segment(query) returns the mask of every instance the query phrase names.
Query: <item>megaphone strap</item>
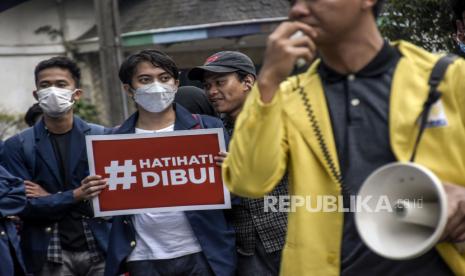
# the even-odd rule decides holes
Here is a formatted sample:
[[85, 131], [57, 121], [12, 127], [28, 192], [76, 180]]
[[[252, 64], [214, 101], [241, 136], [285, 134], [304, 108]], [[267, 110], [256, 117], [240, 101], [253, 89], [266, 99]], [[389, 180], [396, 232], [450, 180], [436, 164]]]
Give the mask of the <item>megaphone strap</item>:
[[430, 111], [434, 103], [436, 103], [440, 98], [442, 94], [437, 89], [445, 74], [449, 65], [453, 63], [457, 58], [457, 56], [450, 54], [439, 59], [434, 66], [430, 75], [428, 83], [430, 87], [428, 97], [423, 106], [423, 109], [419, 117], [420, 123], [419, 133], [418, 133], [410, 160], [410, 162], [414, 162], [419, 144], [424, 131], [426, 127]]

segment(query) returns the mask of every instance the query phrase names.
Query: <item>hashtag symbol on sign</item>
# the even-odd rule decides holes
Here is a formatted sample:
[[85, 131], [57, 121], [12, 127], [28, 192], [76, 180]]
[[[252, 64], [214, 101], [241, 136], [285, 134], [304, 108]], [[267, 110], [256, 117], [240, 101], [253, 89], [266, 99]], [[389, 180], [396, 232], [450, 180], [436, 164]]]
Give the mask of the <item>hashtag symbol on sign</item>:
[[[132, 160], [125, 160], [123, 166], [120, 166], [118, 161], [111, 161], [110, 166], [105, 167], [105, 173], [109, 175], [108, 182], [109, 190], [117, 190], [119, 184], [123, 186], [123, 190], [127, 190], [131, 188], [131, 185], [136, 183], [136, 177], [132, 174], [138, 170], [134, 164], [133, 166]], [[122, 173], [123, 174], [120, 178], [118, 175]]]

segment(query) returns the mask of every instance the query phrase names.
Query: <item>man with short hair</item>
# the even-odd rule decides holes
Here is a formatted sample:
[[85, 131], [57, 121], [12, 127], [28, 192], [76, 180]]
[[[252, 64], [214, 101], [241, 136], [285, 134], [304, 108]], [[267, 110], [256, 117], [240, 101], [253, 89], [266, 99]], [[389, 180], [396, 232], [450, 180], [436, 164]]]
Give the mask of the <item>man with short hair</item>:
[[89, 174], [85, 143], [85, 134], [104, 134], [104, 127], [90, 124], [73, 115], [73, 104], [80, 99], [83, 92], [80, 88], [80, 69], [73, 61], [65, 57], [53, 57], [38, 64], [35, 69], [35, 81], [37, 90], [32, 92], [44, 113], [40, 122], [7, 140], [5, 144], [4, 154], [6, 166], [12, 174], [25, 180], [27, 200], [27, 204], [21, 216], [24, 222], [21, 238], [21, 244], [28, 272], [40, 275], [103, 275], [104, 259], [110, 224], [100, 218], [94, 218], [89, 199], [97, 195], [106, 185], [106, 181], [95, 178], [86, 178]]
[[[287, 212], [264, 212], [265, 202], [263, 197], [258, 199], [244, 198], [238, 198], [229, 213], [236, 232], [236, 237], [238, 256], [238, 262], [237, 275], [278, 275], [281, 259], [281, 252], [284, 246], [287, 224]], [[232, 138], [236, 119], [242, 109], [246, 99], [255, 82], [256, 76], [255, 66], [250, 58], [244, 54], [236, 51], [222, 51], [209, 56], [204, 65], [196, 67], [187, 74], [191, 80], [198, 80], [202, 82], [209, 100], [217, 111], [221, 114], [225, 127]], [[286, 175], [269, 195], [275, 197], [284, 196], [288, 194], [287, 188], [288, 182]]]
[[[236, 254], [234, 250], [235, 240], [233, 227], [226, 221], [224, 210], [220, 209], [206, 210], [156, 212], [118, 216], [114, 216], [109, 245], [105, 276], [116, 276], [129, 271], [130, 276], [163, 276], [202, 275], [233, 276], [236, 268]], [[137, 110], [118, 127], [114, 129], [113, 134], [123, 134], [164, 133], [173, 131], [203, 128], [223, 128], [220, 119], [205, 115], [192, 114], [182, 106], [174, 102], [179, 83], [179, 70], [173, 59], [165, 53], [151, 49], [138, 52], [129, 56], [120, 67], [119, 76], [128, 97], [135, 101]], [[225, 132], [225, 141], [229, 140]]]
[[[223, 164], [223, 177], [231, 191], [242, 196], [262, 196], [274, 188], [287, 170], [290, 177], [289, 189], [295, 198], [305, 198], [307, 204], [314, 204], [318, 197], [345, 198], [339, 207], [348, 207], [350, 196], [356, 195], [362, 183], [373, 171], [386, 164], [397, 161], [408, 162], [416, 150], [416, 162], [430, 169], [443, 181], [448, 198], [448, 221], [443, 241], [420, 257], [403, 261], [390, 260], [377, 255], [363, 244], [355, 228], [354, 213], [334, 211], [310, 211], [304, 206], [296, 206], [296, 211], [289, 214], [288, 234], [284, 250], [281, 271], [283, 275], [441, 275], [463, 274], [465, 270], [465, 258], [452, 243], [465, 240], [465, 153], [465, 92], [465, 62], [459, 58], [450, 64], [439, 86], [441, 98], [431, 98], [429, 79], [440, 57], [403, 41], [391, 44], [383, 40], [376, 24], [376, 18], [381, 8], [383, 0], [320, 0], [316, 1], [292, 0], [289, 14], [290, 22], [284, 22], [269, 36], [263, 64], [257, 82], [236, 122], [236, 128], [228, 156]], [[298, 60], [303, 59], [310, 63], [317, 50], [320, 57], [305, 73], [288, 78]], [[419, 144], [415, 145], [420, 129], [418, 118], [424, 114], [424, 106], [432, 106], [438, 111], [429, 117]], [[305, 36], [295, 37], [296, 31], [301, 31]]]

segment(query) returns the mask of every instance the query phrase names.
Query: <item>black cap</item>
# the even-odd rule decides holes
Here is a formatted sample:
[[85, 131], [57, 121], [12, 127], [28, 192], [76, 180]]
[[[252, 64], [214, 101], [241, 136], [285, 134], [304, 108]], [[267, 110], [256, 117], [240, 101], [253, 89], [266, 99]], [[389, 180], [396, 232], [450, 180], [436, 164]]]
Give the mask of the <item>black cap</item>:
[[251, 74], [256, 78], [256, 72], [255, 67], [251, 59], [246, 55], [240, 52], [234, 51], [223, 51], [214, 54], [207, 58], [203, 66], [198, 66], [190, 70], [188, 74], [188, 78], [192, 80], [198, 80], [202, 82], [205, 71], [209, 72], [218, 73], [229, 73], [239, 71], [243, 71], [247, 73]]

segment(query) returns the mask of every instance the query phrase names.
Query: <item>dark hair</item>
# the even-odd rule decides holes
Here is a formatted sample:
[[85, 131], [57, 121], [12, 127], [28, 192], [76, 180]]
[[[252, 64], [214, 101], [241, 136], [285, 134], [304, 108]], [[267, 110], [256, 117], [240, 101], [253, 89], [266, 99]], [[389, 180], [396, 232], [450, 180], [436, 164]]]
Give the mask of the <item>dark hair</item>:
[[459, 20], [463, 19], [463, 13], [465, 10], [465, 1], [461, 0], [452, 0], [451, 3], [452, 9], [454, 13], [454, 26], [455, 24], [455, 20]]
[[177, 80], [178, 80], [179, 76], [179, 71], [177, 66], [172, 58], [166, 54], [160, 51], [156, 50], [143, 50], [138, 53], [129, 56], [122, 64], [119, 71], [119, 78], [123, 84], [130, 84], [135, 71], [138, 64], [145, 61], [149, 62], [155, 66], [162, 68], [164, 70]]
[[188, 110], [191, 114], [203, 114], [218, 117], [218, 115], [209, 101], [203, 90], [197, 87], [193, 86], [181, 86], [178, 90], [175, 96], [174, 102], [181, 105]]
[[244, 80], [247, 75], [251, 75], [251, 74], [241, 70], [235, 72], [239, 80], [239, 81], [243, 82], [241, 81], [245, 81]]
[[27, 125], [31, 127], [32, 126], [34, 125], [43, 113], [42, 109], [41, 108], [38, 103], [35, 103], [28, 109], [25, 115], [24, 119]]
[[37, 85], [38, 79], [38, 74], [43, 70], [56, 67], [67, 70], [71, 73], [72, 77], [75, 82], [75, 87], [80, 87], [81, 72], [80, 69], [76, 63], [70, 59], [64, 56], [58, 56], [45, 60], [41, 61], [35, 68], [34, 74], [35, 76], [35, 82]]
[[243, 82], [245, 78], [249, 75], [252, 76], [252, 77], [254, 81], [256, 80], [254, 75], [250, 73], [246, 72], [242, 70], [239, 70], [235, 72], [237, 77], [240, 82]]

